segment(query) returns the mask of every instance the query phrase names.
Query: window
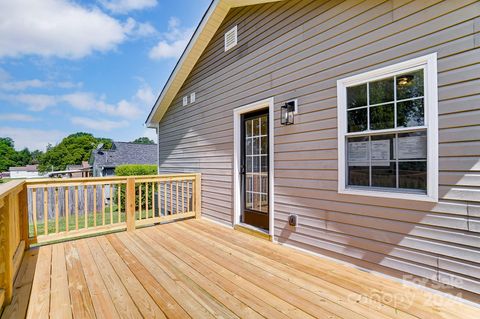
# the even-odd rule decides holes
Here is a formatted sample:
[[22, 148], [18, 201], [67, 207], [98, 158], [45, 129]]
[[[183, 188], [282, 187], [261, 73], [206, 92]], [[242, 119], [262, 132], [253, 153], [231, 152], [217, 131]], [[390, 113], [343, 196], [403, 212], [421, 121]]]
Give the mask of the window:
[[229, 50], [237, 45], [237, 26], [234, 27], [225, 34], [225, 52]]
[[196, 99], [196, 93], [194, 92], [190, 94], [190, 103], [195, 103]]
[[438, 196], [438, 111], [436, 53], [337, 81], [338, 99], [338, 138], [339, 172], [339, 192], [343, 193], [436, 201]]
[[188, 104], [188, 96], [184, 96], [183, 99], [183, 106], [187, 106]]

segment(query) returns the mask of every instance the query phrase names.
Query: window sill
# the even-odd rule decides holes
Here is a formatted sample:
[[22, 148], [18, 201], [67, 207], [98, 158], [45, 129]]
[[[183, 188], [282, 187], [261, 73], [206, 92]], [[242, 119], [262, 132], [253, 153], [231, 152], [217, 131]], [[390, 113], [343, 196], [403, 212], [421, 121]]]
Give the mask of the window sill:
[[370, 191], [368, 190], [354, 189], [345, 189], [337, 191], [340, 194], [350, 195], [365, 196], [376, 197], [394, 199], [399, 199], [411, 201], [417, 201], [430, 202], [434, 203], [438, 202], [438, 199], [425, 194], [402, 193], [379, 191], [374, 190]]

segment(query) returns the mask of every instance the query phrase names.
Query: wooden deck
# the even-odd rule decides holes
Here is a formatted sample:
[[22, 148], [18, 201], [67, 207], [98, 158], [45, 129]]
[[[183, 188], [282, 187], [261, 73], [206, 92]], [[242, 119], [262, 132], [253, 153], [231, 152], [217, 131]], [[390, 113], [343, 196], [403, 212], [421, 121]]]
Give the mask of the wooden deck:
[[261, 318], [429, 318], [480, 318], [480, 310], [448, 299], [325, 259], [316, 257], [202, 220], [189, 220], [180, 222], [58, 244], [29, 250], [20, 269], [16, 282], [13, 302], [5, 311], [2, 318], [51, 318]]

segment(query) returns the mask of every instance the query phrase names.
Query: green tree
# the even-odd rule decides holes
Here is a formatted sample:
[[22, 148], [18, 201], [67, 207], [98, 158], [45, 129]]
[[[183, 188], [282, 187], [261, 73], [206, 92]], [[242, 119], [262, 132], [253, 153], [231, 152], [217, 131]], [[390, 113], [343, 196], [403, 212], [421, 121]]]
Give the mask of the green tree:
[[141, 137], [136, 139], [131, 143], [142, 144], [155, 144], [155, 142], [147, 137]]
[[16, 166], [16, 161], [17, 153], [14, 148], [14, 143], [12, 139], [8, 137], [3, 137], [5, 138], [0, 138], [0, 171], [7, 171], [11, 167]]
[[61, 141], [58, 145], [51, 147], [47, 147], [47, 150], [45, 154], [39, 158], [39, 170], [42, 172], [53, 170], [65, 170], [67, 165], [78, 165], [89, 159], [92, 151], [101, 143], [103, 143], [105, 148], [111, 147], [111, 140], [103, 138], [95, 138], [92, 134], [79, 132], [68, 136]]

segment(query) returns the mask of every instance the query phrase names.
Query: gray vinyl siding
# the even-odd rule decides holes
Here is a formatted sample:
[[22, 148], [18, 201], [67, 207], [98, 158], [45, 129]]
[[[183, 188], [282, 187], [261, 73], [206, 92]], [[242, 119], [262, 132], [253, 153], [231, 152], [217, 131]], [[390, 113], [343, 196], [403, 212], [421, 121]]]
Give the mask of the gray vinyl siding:
[[[480, 294], [480, 2], [463, 0], [450, 1], [417, 1], [292, 0], [233, 9], [212, 40], [160, 123], [160, 172], [203, 172], [203, 215], [230, 224], [233, 218], [233, 109], [271, 97], [275, 98], [275, 235], [279, 242], [286, 243], [396, 276], [407, 274], [439, 280], [454, 279], [455, 286]], [[337, 139], [336, 80], [434, 52], [438, 53], [439, 117], [439, 203], [434, 203], [337, 194]], [[281, 127], [279, 121], [279, 106], [293, 98], [298, 98], [300, 114], [295, 117], [295, 126]], [[223, 33], [238, 24], [238, 46], [225, 53], [223, 49]], [[287, 217], [290, 212], [300, 215], [300, 225], [295, 229], [288, 227]], [[196, 102], [183, 108], [182, 97], [196, 91]]]

